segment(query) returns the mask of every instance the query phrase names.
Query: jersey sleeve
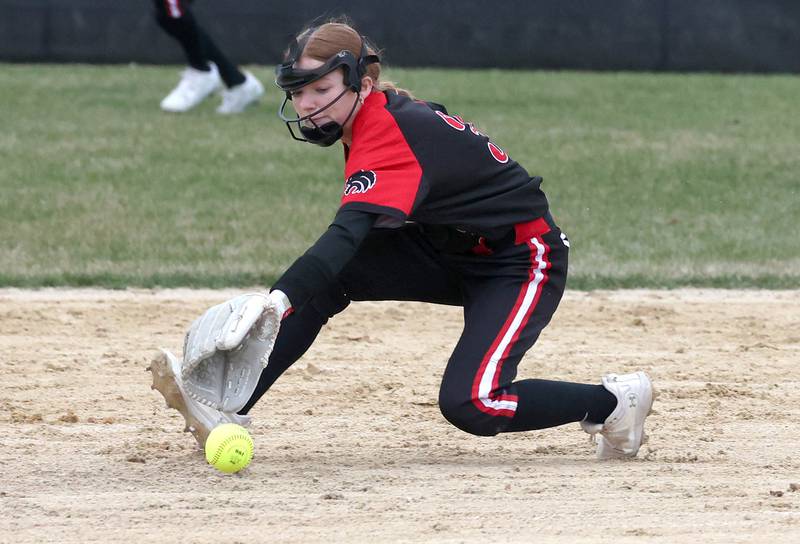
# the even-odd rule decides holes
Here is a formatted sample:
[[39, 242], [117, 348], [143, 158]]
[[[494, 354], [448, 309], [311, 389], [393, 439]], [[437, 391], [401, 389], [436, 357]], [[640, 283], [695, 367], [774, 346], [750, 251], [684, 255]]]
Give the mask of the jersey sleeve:
[[353, 128], [354, 137], [345, 166], [345, 184], [341, 201], [341, 209], [352, 209], [370, 212], [379, 215], [378, 226], [395, 226], [403, 223], [411, 213], [421, 185], [422, 167], [393, 116], [381, 106], [371, 107], [368, 115], [358, 119]]
[[293, 307], [301, 308], [314, 296], [326, 289], [343, 268], [354, 256], [357, 250], [375, 223], [377, 217], [373, 214], [349, 210], [340, 210], [327, 230], [310, 249], [289, 267], [273, 286], [273, 290], [278, 289], [286, 294]]

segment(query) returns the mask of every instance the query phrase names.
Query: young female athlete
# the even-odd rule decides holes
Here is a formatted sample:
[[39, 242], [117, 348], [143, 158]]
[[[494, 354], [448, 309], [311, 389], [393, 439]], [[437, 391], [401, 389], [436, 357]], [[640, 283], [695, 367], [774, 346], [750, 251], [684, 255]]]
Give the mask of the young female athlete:
[[[279, 112], [293, 138], [326, 147], [341, 140], [346, 159], [341, 205], [330, 227], [280, 278], [265, 297], [282, 319], [273, 350], [251, 397], [237, 412], [198, 415], [191, 410], [215, 411], [183, 397], [180, 408], [201, 443], [210, 428], [220, 421], [246, 421], [246, 414], [276, 379], [306, 351], [328, 319], [345, 309], [352, 300], [407, 300], [463, 306], [465, 328], [445, 369], [439, 394], [439, 407], [444, 417], [459, 429], [481, 436], [546, 428], [578, 421], [591, 434], [600, 433], [597, 453], [600, 458], [636, 456], [643, 438], [644, 422], [652, 404], [652, 385], [644, 372], [604, 376], [600, 385], [529, 379], [516, 380], [517, 365], [550, 320], [565, 289], [569, 243], [552, 218], [539, 176], [533, 177], [486, 136], [461, 117], [448, 113], [444, 106], [415, 99], [409, 93], [381, 79], [379, 57], [362, 36], [346, 23], [329, 23], [303, 31], [289, 49], [284, 62], [277, 67], [277, 83], [287, 95]], [[198, 339], [197, 322], [188, 335], [184, 357]], [[233, 327], [237, 327], [246, 311], [237, 315]], [[290, 103], [295, 115], [285, 113]]]

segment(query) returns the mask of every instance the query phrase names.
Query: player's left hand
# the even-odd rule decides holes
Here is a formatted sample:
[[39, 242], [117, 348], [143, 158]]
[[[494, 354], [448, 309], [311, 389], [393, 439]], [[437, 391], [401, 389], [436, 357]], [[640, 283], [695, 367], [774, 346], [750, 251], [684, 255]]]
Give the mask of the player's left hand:
[[209, 309], [191, 325], [185, 339], [181, 377], [187, 393], [197, 400], [224, 412], [236, 412], [244, 406], [254, 391], [261, 372], [267, 363], [280, 327], [280, 321], [290, 307], [287, 297], [278, 290], [269, 294], [261, 293], [244, 294]]

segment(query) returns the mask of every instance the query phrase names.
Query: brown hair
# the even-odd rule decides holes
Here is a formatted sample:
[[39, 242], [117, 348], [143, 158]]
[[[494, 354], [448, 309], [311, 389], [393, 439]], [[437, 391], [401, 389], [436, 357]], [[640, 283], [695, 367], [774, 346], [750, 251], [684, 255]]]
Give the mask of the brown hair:
[[[297, 36], [298, 43], [308, 38], [301, 55], [324, 62], [343, 50], [350, 51], [357, 59], [360, 55], [363, 39], [367, 49], [367, 54], [379, 54], [378, 50], [364, 38], [346, 21], [334, 20], [316, 27], [307, 28]], [[373, 80], [375, 87], [378, 91], [393, 91], [399, 94], [414, 98], [413, 94], [408, 90], [400, 88], [394, 83], [390, 81], [380, 80], [381, 63], [372, 63], [367, 66], [366, 75]]]

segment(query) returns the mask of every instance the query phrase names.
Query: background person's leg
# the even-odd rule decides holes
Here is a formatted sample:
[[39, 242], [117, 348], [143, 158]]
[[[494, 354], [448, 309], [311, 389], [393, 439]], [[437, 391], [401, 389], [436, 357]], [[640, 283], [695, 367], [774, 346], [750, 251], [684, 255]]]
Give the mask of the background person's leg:
[[213, 62], [216, 66], [220, 76], [228, 88], [243, 84], [246, 78], [236, 65], [230, 61], [204, 29], [198, 23], [191, 9], [192, 0], [154, 0], [156, 11], [156, 19], [159, 25], [179, 42], [184, 50], [189, 66], [197, 70], [205, 71], [209, 70], [208, 62]]
[[156, 21], [162, 29], [178, 41], [183, 49], [189, 67], [183, 74], [180, 83], [161, 103], [162, 109], [173, 112], [185, 112], [199, 104], [209, 95], [225, 86], [222, 104], [217, 108], [218, 113], [229, 114], [238, 113], [259, 99], [264, 93], [263, 85], [250, 73], [241, 71], [220, 49], [203, 28], [199, 25], [190, 8], [191, 1], [186, 0], [154, 0]]
[[206, 37], [201, 31], [189, 8], [192, 1], [182, 0], [154, 0], [155, 18], [159, 26], [168, 34], [178, 41], [184, 52], [188, 65], [192, 68], [199, 71], [207, 71], [211, 69], [208, 63], [209, 59], [206, 49]]

